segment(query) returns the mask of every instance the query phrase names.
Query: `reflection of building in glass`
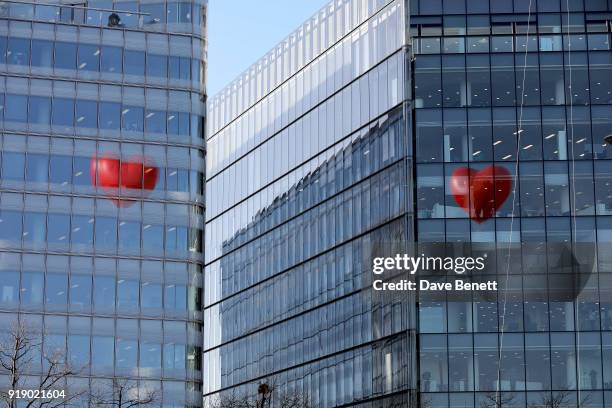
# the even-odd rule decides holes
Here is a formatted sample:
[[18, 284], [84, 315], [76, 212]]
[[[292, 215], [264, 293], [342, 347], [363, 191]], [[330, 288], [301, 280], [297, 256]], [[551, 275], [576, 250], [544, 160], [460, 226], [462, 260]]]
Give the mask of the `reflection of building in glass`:
[[[0, 7], [0, 121], [1, 125], [0, 190], [0, 327], [7, 328], [16, 320], [44, 334], [43, 347], [46, 352], [62, 351], [74, 366], [84, 367], [70, 383], [71, 390], [84, 390], [86, 395], [108, 385], [112, 377], [125, 377], [140, 390], [157, 390], [157, 407], [201, 406], [201, 292], [204, 152], [203, 139], [205, 45], [204, 41], [206, 1], [89, 1], [72, 4], [6, 1]], [[0, 382], [5, 390], [6, 376], [0, 372]]]

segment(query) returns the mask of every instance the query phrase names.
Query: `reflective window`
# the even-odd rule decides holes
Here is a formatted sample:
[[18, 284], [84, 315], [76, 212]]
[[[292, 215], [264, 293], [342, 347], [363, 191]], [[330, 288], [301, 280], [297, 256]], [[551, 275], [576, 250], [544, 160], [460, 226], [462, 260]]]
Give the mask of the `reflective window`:
[[21, 240], [22, 232], [22, 216], [21, 212], [16, 211], [4, 210], [0, 210], [0, 218], [2, 227], [0, 229], [0, 241], [13, 242], [18, 241], [15, 243], [19, 244]]
[[24, 244], [29, 244], [38, 247], [44, 247], [46, 239], [46, 218], [44, 213], [25, 212], [23, 218], [23, 240]]
[[54, 98], [53, 102], [52, 125], [64, 128], [69, 128], [74, 126], [74, 100], [65, 98]]
[[5, 121], [10, 122], [19, 122], [26, 123], [27, 121], [28, 108], [27, 96], [19, 95], [15, 95], [7, 94], [5, 102], [4, 117]]
[[113, 363], [111, 359], [109, 363], [109, 356], [114, 356], [114, 337], [107, 335], [94, 335], [92, 339], [92, 348], [95, 352], [92, 355], [92, 373], [112, 373]]
[[421, 391], [426, 392], [439, 392], [448, 390], [447, 378], [448, 374], [446, 343], [446, 336], [442, 335], [421, 335], [420, 365], [421, 369], [421, 376], [420, 381], [421, 387]]
[[612, 86], [610, 78], [612, 71], [612, 55], [609, 53], [601, 52], [603, 53], [595, 52], [594, 53], [590, 53], [589, 58], [590, 77], [591, 103], [597, 104], [604, 103], [612, 103], [612, 96], [609, 92]]
[[45, 67], [53, 67], [53, 42], [45, 40], [32, 40], [32, 51], [31, 62], [32, 66]]
[[94, 305], [97, 311], [110, 311], [114, 310], [115, 302], [115, 288], [116, 280], [114, 276], [96, 275], [98, 276], [94, 276], [94, 289], [93, 291]]
[[68, 277], [66, 273], [47, 273], [46, 277], [45, 300], [45, 304], [50, 305], [62, 306], [67, 304], [67, 300], [68, 294], [67, 285]]
[[89, 309], [92, 301], [91, 295], [92, 281], [92, 277], [89, 275], [84, 275], [72, 274], [70, 277], [70, 306], [85, 310]]
[[19, 304], [19, 283], [20, 275], [18, 271], [10, 271], [4, 270], [0, 272], [2, 276], [2, 280], [0, 282], [0, 304], [4, 307], [13, 308]]
[[22, 273], [21, 288], [21, 303], [28, 306], [37, 305], [42, 305], [43, 298], [44, 275], [42, 272], [30, 271], [26, 271]]
[[98, 45], [79, 44], [78, 51], [78, 57], [77, 66], [79, 70], [88, 71], [99, 71], [100, 65], [100, 49]]
[[140, 239], [141, 230], [140, 223], [127, 221], [121, 221], [119, 224], [119, 250], [128, 252], [132, 251], [140, 251], [141, 245], [141, 237]]
[[117, 283], [117, 304], [118, 310], [124, 312], [133, 310], [138, 308], [139, 304], [139, 286], [137, 281], [133, 280], [123, 279], [119, 279]]
[[70, 236], [70, 216], [63, 214], [54, 214], [50, 213], [48, 216], [48, 234], [47, 238], [49, 245], [68, 245]]
[[48, 125], [51, 123], [51, 98], [47, 97], [31, 96], [29, 98], [29, 122], [33, 124]]
[[124, 72], [129, 75], [144, 76], [145, 74], [145, 53], [142, 51], [129, 50], [125, 50], [124, 57]]
[[116, 218], [109, 217], [97, 216], [95, 223], [95, 240], [97, 249], [102, 250], [112, 251], [116, 249], [117, 241], [117, 222]]
[[144, 130], [144, 124], [143, 115], [144, 109], [141, 107], [125, 106], [122, 111], [122, 130], [141, 132]]
[[120, 127], [121, 112], [121, 108], [120, 104], [116, 103], [108, 102], [99, 102], [99, 113], [100, 117], [99, 124], [102, 129], [111, 129], [118, 130]]
[[189, 192], [189, 180], [188, 182], [189, 173], [186, 169], [167, 168], [166, 187], [168, 191], [185, 192]]
[[91, 216], [77, 215], [72, 215], [71, 232], [71, 241], [73, 246], [91, 246], [93, 243], [93, 228], [94, 220]]
[[25, 156], [23, 153], [19, 153], [7, 151], [2, 153], [2, 179], [6, 180], [23, 181], [24, 177], [25, 161]]
[[188, 248], [188, 232], [186, 227], [174, 226], [169, 226], [166, 231], [166, 249], [171, 253], [176, 253], [180, 254], [186, 252]]
[[420, 162], [438, 162], [443, 160], [443, 155], [442, 151], [443, 143], [443, 137], [440, 125], [442, 119], [440, 110], [418, 110], [416, 113], [417, 129], [417, 157]]
[[[67, 343], [68, 359], [74, 367], [83, 367], [89, 365], [90, 353], [90, 336], [86, 335], [78, 335], [72, 334], [68, 336]], [[95, 353], [99, 352], [99, 350], [95, 350]]]
[[147, 110], [145, 117], [145, 124], [147, 133], [166, 133], [166, 112], [160, 111]]
[[166, 56], [152, 54], [148, 54], [146, 60], [147, 72], [147, 76], [166, 78], [167, 77], [167, 73], [168, 57]]
[[3, 36], [0, 36], [0, 64], [5, 64], [7, 61], [7, 38]]
[[49, 161], [49, 156], [45, 154], [28, 153], [26, 163], [26, 181], [31, 182], [48, 183]]
[[76, 69], [77, 55], [77, 46], [75, 43], [61, 42], [57, 41], [55, 44], [55, 67], [61, 69], [67, 69], [72, 70]]
[[103, 45], [101, 53], [101, 59], [100, 66], [101, 72], [114, 73], [121, 73], [123, 68], [122, 59], [122, 50], [120, 47], [104, 46]]
[[141, 12], [145, 14], [145, 24], [164, 24], [166, 21], [166, 10], [163, 2], [160, 3], [148, 4], [149, 3], [141, 4]]
[[514, 60], [512, 55], [496, 54], [491, 56], [491, 71], [492, 95], [492, 102], [494, 106], [511, 106], [516, 103], [515, 94]]
[[30, 40], [28, 39], [10, 37], [8, 41], [7, 54], [7, 63], [17, 65], [29, 65], [30, 61]]
[[190, 80], [191, 61], [189, 58], [181, 57], [175, 57], [171, 56], [168, 61], [169, 75], [170, 78], [185, 80]]
[[89, 158], [75, 156], [73, 159], [73, 174], [72, 181], [74, 185], [81, 186], [91, 186], [91, 177], [90, 173], [91, 165], [91, 159]]
[[189, 114], [184, 112], [168, 112], [167, 123], [167, 130], [168, 134], [180, 135], [189, 136]]
[[97, 101], [81, 100], [80, 99], [76, 101], [76, 127], [96, 128], [98, 123], [98, 105]]

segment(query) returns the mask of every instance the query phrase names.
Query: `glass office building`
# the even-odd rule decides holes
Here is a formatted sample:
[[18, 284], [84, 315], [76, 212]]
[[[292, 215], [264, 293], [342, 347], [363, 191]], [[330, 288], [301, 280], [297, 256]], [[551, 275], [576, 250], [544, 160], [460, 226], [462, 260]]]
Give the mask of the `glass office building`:
[[[205, 66], [206, 0], [182, 1], [127, 1], [93, 0], [73, 2], [0, 2], [0, 326], [4, 331], [17, 321], [43, 335], [43, 353], [63, 354], [77, 373], [64, 386], [69, 394], [82, 391], [86, 395], [112, 384], [112, 378], [129, 378], [132, 393], [156, 390], [153, 407], [201, 407], [202, 284], [203, 256]], [[28, 368], [28, 381], [35, 385], [42, 365], [39, 355]], [[0, 371], [0, 388], [8, 389], [7, 376]]]
[[[424, 0], [404, 1], [336, 0], [324, 8], [209, 102], [204, 318], [207, 335], [204, 340], [204, 397], [249, 393], [256, 396], [258, 383], [273, 384], [279, 392], [306, 396], [318, 406], [481, 408], [486, 407], [612, 407], [612, 333], [610, 245], [612, 235], [611, 154], [603, 139], [612, 132], [610, 27], [612, 3], [604, 0]], [[371, 256], [390, 241], [398, 252], [414, 243], [457, 242], [484, 243], [501, 248], [521, 248], [523, 256], [502, 262], [496, 273], [503, 290], [489, 298], [411, 300], [397, 303], [371, 293]], [[451, 182], [456, 171], [466, 167], [475, 174], [495, 166], [512, 185], [507, 198], [494, 198], [494, 213], [474, 222], [453, 196]], [[589, 249], [572, 252], [574, 257], [591, 257], [591, 269], [582, 268], [577, 297], [560, 292], [558, 283], [568, 276], [555, 245], [573, 244]]]
[[[598, 0], [495, 0], [461, 1], [424, 0], [411, 2], [411, 33], [414, 55], [414, 88], [417, 241], [494, 242], [500, 247], [522, 245], [523, 257], [509, 260], [511, 268], [498, 270], [500, 280], [515, 289], [508, 297], [500, 290], [497, 299], [475, 302], [421, 302], [419, 306], [419, 373], [421, 401], [435, 407], [493, 407], [497, 403], [511, 407], [612, 407], [612, 324], [609, 246], [612, 230], [611, 151], [603, 139], [612, 132], [610, 24], [612, 3]], [[453, 198], [450, 182], [456, 169], [467, 166], [477, 172], [494, 165], [507, 170], [517, 193], [497, 202], [495, 216], [481, 223], [471, 221]], [[555, 288], [565, 272], [555, 261], [560, 253], [549, 249], [562, 242], [590, 249], [592, 268], [580, 271], [585, 285], [576, 297], [558, 296]]]
[[393, 237], [401, 244], [413, 238], [411, 191], [406, 182], [412, 171], [412, 152], [406, 135], [410, 134], [409, 59], [404, 20], [406, 11], [403, 1], [344, 0], [331, 2], [208, 102], [206, 257], [204, 307], [204, 401], [226, 396], [256, 395], [260, 382], [273, 386], [276, 404], [283, 395], [306, 397], [317, 405], [326, 407], [347, 405], [407, 406], [415, 378], [410, 372], [412, 339], [408, 333], [414, 324], [406, 305], [385, 303], [363, 290], [370, 278], [368, 257], [378, 243]]

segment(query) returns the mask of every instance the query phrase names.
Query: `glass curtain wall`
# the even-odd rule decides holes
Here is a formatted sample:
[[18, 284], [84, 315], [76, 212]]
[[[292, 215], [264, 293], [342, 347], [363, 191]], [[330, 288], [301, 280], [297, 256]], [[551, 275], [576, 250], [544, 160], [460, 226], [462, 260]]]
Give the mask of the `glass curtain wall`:
[[412, 355], [408, 333], [410, 322], [408, 304], [377, 299], [369, 289], [369, 259], [377, 246], [389, 240], [404, 246], [413, 233], [407, 215], [411, 213], [408, 182], [411, 155], [406, 137], [411, 126], [406, 90], [410, 62], [404, 38], [405, 9], [402, 1], [332, 1], [208, 102], [206, 194], [207, 202], [204, 319], [208, 335], [204, 340], [205, 402], [236, 395], [256, 397], [259, 383], [274, 385], [273, 406], [284, 395], [306, 397], [316, 406], [407, 406], [413, 387], [409, 367]]
[[[498, 246], [523, 245], [522, 263], [512, 267], [508, 281], [515, 294], [504, 299], [503, 292], [488, 302], [435, 302], [420, 306], [419, 372], [421, 399], [433, 407], [492, 407], [500, 401], [511, 407], [554, 406], [609, 407], [612, 403], [612, 384], [610, 380], [610, 270], [606, 248], [610, 239], [610, 147], [603, 140], [610, 133], [612, 108], [610, 99], [612, 59], [610, 44], [610, 2], [585, 0], [481, 1], [411, 0], [411, 32], [414, 48], [415, 131], [418, 241], [493, 242]], [[466, 167], [478, 172], [493, 165], [509, 171], [517, 197], [498, 202], [493, 216], [481, 223], [473, 222], [453, 198], [449, 183], [455, 169]], [[581, 272], [587, 281], [577, 297], [560, 298], [554, 292], [561, 273], [553, 253], [544, 248], [570, 242], [593, 250], [594, 268]], [[501, 389], [501, 396], [497, 403], [493, 397]]]
[[[205, 137], [203, 128], [205, 109], [205, 31], [206, 1], [89, 1], [77, 6], [4, 1], [0, 9], [0, 286], [0, 328], [24, 325], [43, 335], [41, 355], [36, 355], [30, 371], [22, 373], [32, 380], [42, 373], [44, 356], [60, 351], [63, 359], [79, 370], [67, 379], [66, 394], [83, 393], [79, 405], [88, 407], [94, 394], [111, 400], [113, 379], [125, 380], [135, 396], [155, 391], [152, 407], [202, 407], [202, 324]], [[8, 384], [6, 373], [0, 373], [0, 384]]]

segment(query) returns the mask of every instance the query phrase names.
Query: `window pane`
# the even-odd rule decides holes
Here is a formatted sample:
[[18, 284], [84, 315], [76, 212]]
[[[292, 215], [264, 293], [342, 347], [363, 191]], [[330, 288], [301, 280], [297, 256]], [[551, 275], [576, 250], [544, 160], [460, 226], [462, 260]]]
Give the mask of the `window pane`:
[[164, 230], [162, 225], [146, 224], [143, 227], [143, 247], [146, 252], [150, 254], [158, 254], [163, 253], [164, 247]]
[[442, 130], [440, 126], [442, 117], [440, 110], [419, 110], [416, 112], [417, 132], [417, 156], [421, 162], [439, 162], [443, 160], [442, 147], [443, 147], [442, 138]]
[[22, 273], [21, 293], [21, 303], [25, 305], [41, 305], [43, 300], [43, 288], [44, 276], [42, 272], [27, 271]]
[[63, 214], [51, 214], [51, 212], [48, 216], [49, 227], [48, 230], [48, 241], [51, 246], [53, 244], [58, 245], [69, 245], [70, 227], [70, 216]]
[[38, 247], [44, 246], [46, 238], [46, 218], [45, 214], [29, 212], [25, 212], [23, 220], [23, 241], [28, 244], [32, 244]]
[[123, 121], [122, 128], [123, 130], [132, 131], [142, 132], [144, 130], [143, 113], [143, 107], [124, 106], [122, 112]]
[[61, 69], [68, 69], [72, 70], [76, 69], [77, 53], [77, 45], [73, 43], [61, 42], [55, 42], [55, 67]]
[[92, 348], [95, 352], [92, 355], [92, 369], [94, 373], [104, 373], [108, 372], [112, 373], [112, 366], [113, 368], [112, 358], [109, 362], [109, 356], [114, 356], [114, 337], [110, 336], [93, 336], [92, 343]]
[[428, 392], [448, 391], [447, 378], [448, 372], [447, 361], [446, 336], [442, 335], [422, 335], [420, 355], [421, 377], [421, 391]]
[[74, 126], [74, 99], [54, 98], [53, 103], [53, 107], [52, 124], [56, 126], [66, 127], [70, 127]]
[[0, 241], [4, 241], [14, 243], [12, 246], [19, 245], [21, 241], [22, 231], [22, 213], [17, 211], [0, 210], [0, 225], [2, 226], [0, 229]]
[[112, 251], [116, 250], [117, 240], [117, 221], [115, 218], [98, 216], [96, 219], [96, 234], [95, 238], [96, 242], [96, 248], [102, 250]]
[[34, 182], [47, 183], [48, 181], [49, 160], [49, 156], [45, 154], [40, 154], [28, 153], [27, 157], [26, 168], [26, 181], [30, 182]]
[[2, 279], [0, 282], [0, 303], [3, 307], [12, 308], [16, 307], [19, 303], [19, 272], [15, 271], [8, 271], [4, 270], [0, 272]]
[[8, 40], [7, 63], [9, 64], [22, 65], [29, 65], [30, 61], [30, 39], [14, 38], [10, 37]]
[[139, 287], [138, 282], [133, 280], [119, 279], [117, 287], [117, 306], [119, 311], [128, 312], [132, 311], [138, 308], [139, 296]]
[[124, 60], [124, 68], [125, 74], [132, 75], [141, 76], [145, 76], [145, 53], [142, 51], [125, 50]]
[[119, 222], [119, 250], [122, 252], [139, 252], [141, 244], [140, 234], [141, 234], [140, 228], [140, 223], [134, 222], [124, 221]]
[[[90, 337], [86, 335], [73, 335], [68, 335], [68, 345], [67, 350], [69, 354], [68, 358], [73, 367], [83, 367], [89, 364], [90, 354]], [[95, 353], [99, 352], [99, 350], [95, 350]]]
[[106, 102], [100, 102], [100, 127], [103, 129], [113, 129], [118, 130], [120, 127], [120, 120], [121, 116], [120, 113], [121, 109], [120, 104], [116, 103]]
[[6, 151], [2, 155], [2, 179], [5, 180], [19, 181], [23, 181], [24, 177], [25, 163], [25, 153], [10, 152]]
[[82, 157], [76, 157], [76, 155], [73, 159], [73, 184], [81, 186], [91, 186], [90, 165], [91, 159]]
[[166, 10], [163, 2], [160, 4], [141, 4], [141, 12], [145, 14], [145, 24], [164, 24], [166, 21]]
[[94, 289], [93, 294], [96, 311], [110, 311], [114, 310], [115, 300], [115, 289], [116, 279], [112, 276], [94, 276]]
[[76, 127], [97, 128], [98, 118], [98, 104], [96, 101], [82, 100], [78, 99], [76, 105]]
[[4, 113], [5, 117], [5, 121], [10, 122], [20, 122], [24, 123], [27, 122], [27, 96], [21, 95], [15, 95], [7, 94]]
[[2, 36], [0, 36], [0, 64], [5, 64], [7, 61], [7, 38]]
[[120, 47], [102, 46], [101, 67], [101, 72], [114, 73], [122, 73], [122, 51]]
[[51, 99], [47, 97], [30, 96], [29, 101], [29, 123], [36, 124], [45, 125], [49, 125], [51, 121]]
[[147, 76], [162, 78], [167, 78], [167, 57], [165, 56], [151, 54], [147, 54]]
[[146, 129], [147, 133], [158, 133], [162, 134], [166, 133], [166, 112], [162, 111], [147, 111], [145, 118]]
[[72, 245], [81, 246], [91, 246], [93, 243], [93, 222], [94, 220], [91, 216], [75, 215], [72, 218], [72, 226], [71, 241]]
[[98, 46], [95, 45], [79, 44], [78, 55], [78, 69], [85, 71], [99, 71], [100, 50]]
[[53, 44], [51, 41], [41, 40], [32, 40], [32, 51], [31, 62], [32, 66], [43, 67], [52, 67], [53, 63]]
[[46, 288], [45, 303], [48, 305], [55, 305], [59, 306], [67, 304], [67, 282], [68, 278], [66, 274], [52, 273], [48, 273], [46, 281]]

